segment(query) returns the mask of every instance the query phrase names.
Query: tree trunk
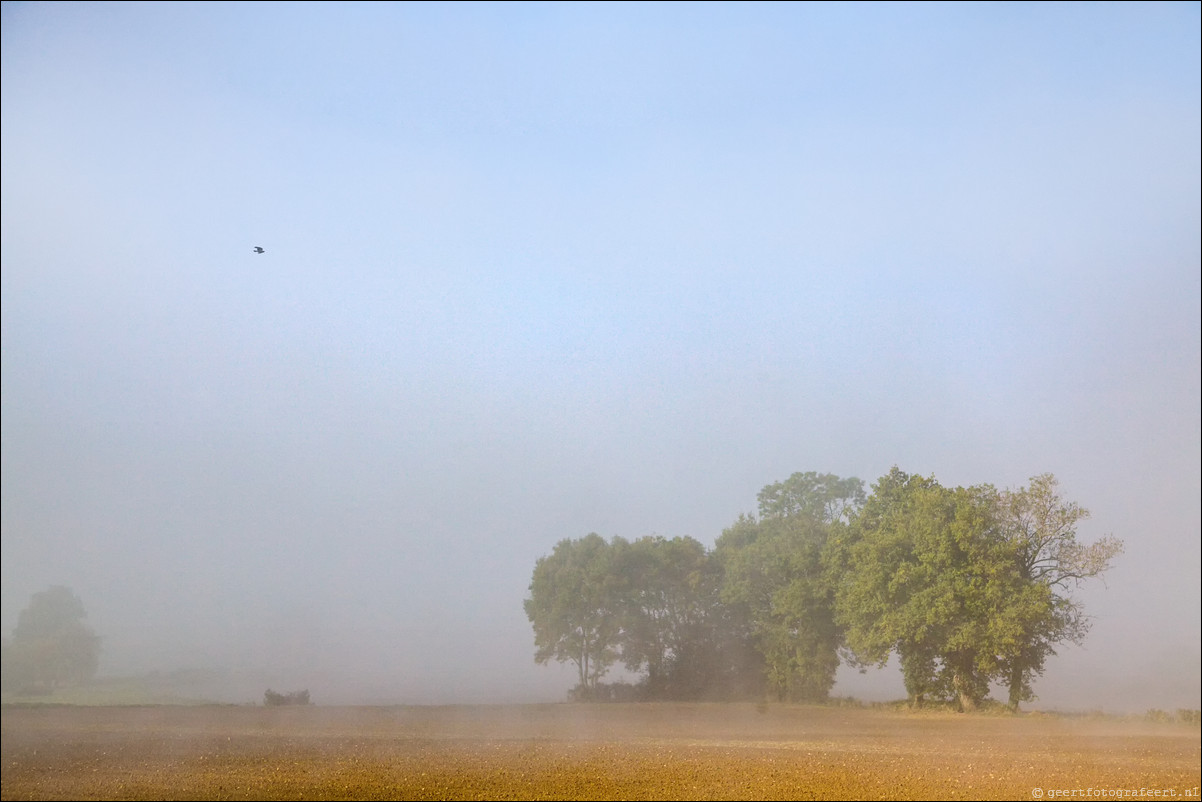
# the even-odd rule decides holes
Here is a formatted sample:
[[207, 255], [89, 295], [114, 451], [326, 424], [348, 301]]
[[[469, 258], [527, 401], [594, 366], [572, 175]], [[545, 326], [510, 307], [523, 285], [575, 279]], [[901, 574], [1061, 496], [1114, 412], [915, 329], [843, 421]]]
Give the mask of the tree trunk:
[[1021, 663], [1017, 661], [1011, 666], [1008, 680], [1009, 694], [1009, 705], [1012, 711], [1017, 712], [1021, 701], [1024, 695], [1024, 678], [1025, 672]]
[[972, 691], [972, 683], [960, 670], [956, 670], [953, 675], [953, 685], [957, 693], [962, 712], [971, 712], [977, 709], [977, 701]]

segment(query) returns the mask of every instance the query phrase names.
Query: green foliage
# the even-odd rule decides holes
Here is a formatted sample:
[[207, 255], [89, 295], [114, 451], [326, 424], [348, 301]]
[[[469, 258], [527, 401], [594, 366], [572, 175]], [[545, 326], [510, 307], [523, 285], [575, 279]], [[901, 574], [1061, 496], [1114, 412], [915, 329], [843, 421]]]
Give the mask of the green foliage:
[[717, 548], [726, 552], [722, 599], [748, 611], [757, 646], [763, 657], [767, 681], [781, 699], [803, 702], [825, 701], [834, 683], [838, 662], [839, 637], [833, 617], [832, 588], [820, 559], [828, 528], [819, 520], [803, 514], [792, 517], [770, 518], [755, 524], [745, 519], [730, 540], [720, 539]]
[[[576, 699], [703, 699], [759, 697], [769, 689], [779, 700], [827, 703], [841, 658], [861, 668], [899, 658], [911, 706], [955, 704], [961, 710], [982, 709], [992, 682], [1009, 685], [1009, 709], [1033, 697], [1032, 683], [1059, 642], [1080, 642], [1089, 628], [1081, 606], [1070, 594], [1079, 583], [1106, 570], [1123, 545], [1111, 536], [1088, 546], [1076, 540], [1076, 523], [1089, 513], [1061, 499], [1051, 474], [1034, 477], [1029, 488], [1000, 492], [990, 485], [945, 488], [932, 477], [910, 476], [896, 467], [876, 482], [866, 497], [861, 480], [808, 472], [765, 487], [759, 494], [759, 517], [741, 514], [708, 551], [694, 538], [645, 537], [632, 542], [616, 537], [609, 544], [597, 534], [560, 542], [551, 555], [538, 560], [525, 607], [535, 631], [536, 661], [572, 661], [580, 668]], [[617, 659], [643, 677], [637, 684], [602, 685], [600, 679]]]
[[534, 660], [541, 665], [551, 660], [576, 663], [580, 684], [586, 694], [593, 689], [616, 660], [623, 608], [622, 579], [613, 569], [614, 552], [621, 548], [619, 538], [611, 545], [595, 532], [577, 540], [560, 540], [551, 555], [537, 560], [529, 589], [531, 596], [523, 603], [534, 630], [536, 651]]
[[1087, 510], [1060, 497], [1057, 479], [1049, 473], [1032, 477], [1029, 487], [1001, 493], [998, 499], [999, 514], [1006, 538], [1014, 549], [1022, 578], [1027, 587], [1040, 589], [1039, 604], [1027, 608], [1015, 647], [1003, 659], [1003, 679], [1009, 688], [1009, 705], [1016, 710], [1021, 702], [1035, 699], [1032, 684], [1034, 677], [1041, 675], [1047, 658], [1055, 654], [1054, 645], [1066, 642], [1081, 643], [1088, 631], [1088, 621], [1079, 602], [1070, 595], [1083, 580], [1101, 575], [1123, 548], [1121, 540], [1108, 536], [1092, 544], [1081, 544], [1076, 537], [1077, 523], [1090, 517]]
[[807, 473], [795, 473], [787, 480], [763, 487], [758, 496], [760, 517], [764, 519], [807, 517], [822, 523], [845, 521], [865, 502], [865, 496], [862, 481], [854, 477], [843, 479], [832, 474]]
[[[558, 543], [552, 554], [537, 561], [525, 609], [535, 631], [536, 662], [573, 662], [578, 668], [578, 682], [570, 694], [574, 700], [650, 699], [679, 700], [741, 698], [759, 690], [759, 663], [750, 647], [746, 624], [720, 602], [721, 567], [703, 545], [691, 538], [645, 537], [632, 542], [616, 536], [608, 543], [597, 534]], [[638, 685], [601, 683], [602, 678], [619, 658], [629, 670], [644, 674]]]
[[896, 471], [877, 483], [882, 492], [865, 506], [865, 514], [856, 521], [854, 540], [843, 549], [844, 578], [836, 605], [839, 620], [846, 628], [846, 647], [861, 663], [882, 663], [893, 650], [900, 656], [908, 693], [914, 705], [921, 706], [927, 697], [956, 698], [964, 709], [976, 709], [986, 696], [990, 680], [1000, 670], [999, 655], [1010, 654], [1021, 639], [1024, 619], [1039, 609], [1039, 599], [1022, 586], [1012, 547], [1004, 537], [997, 519], [996, 491], [989, 487], [947, 489], [931, 479], [911, 478]]
[[[936, 656], [922, 623], [928, 618], [938, 618], [938, 610], [923, 611], [917, 604], [899, 611], [899, 602], [907, 601], [926, 584], [926, 574], [915, 551], [913, 529], [917, 528], [921, 492], [939, 487], [934, 480], [910, 476], [895, 468], [873, 486], [873, 491], [849, 528], [841, 531], [828, 542], [826, 560], [840, 580], [835, 598], [836, 620], [843, 630], [848, 659], [856, 666], [884, 665], [893, 651], [898, 651], [912, 699], [921, 705], [926, 689], [933, 688]], [[906, 637], [909, 630], [918, 637]]]
[[47, 590], [34, 594], [28, 607], [20, 613], [11, 641], [6, 640], [3, 646], [2, 673], [4, 690], [22, 695], [47, 695], [58, 689], [88, 682], [96, 675], [99, 659], [99, 638], [83, 622], [86, 612], [82, 603], [68, 587], [54, 586]]
[[716, 654], [715, 647], [715, 630], [722, 621], [718, 614], [718, 578], [706, 549], [700, 542], [688, 537], [668, 539], [650, 535], [627, 544], [618, 539], [613, 568], [621, 578], [623, 597], [620, 644], [622, 659], [628, 670], [647, 672], [641, 690], [645, 697], [659, 699], [702, 699], [713, 691]]
[[845, 630], [845, 648], [854, 663], [882, 665], [891, 653], [899, 655], [911, 704], [921, 707], [927, 699], [956, 699], [963, 709], [975, 709], [984, 701], [991, 680], [1009, 684], [1011, 708], [1032, 697], [1030, 679], [1040, 672], [1055, 643], [1083, 638], [1085, 627], [1080, 606], [1061, 592], [1066, 586], [1103, 571], [1119, 546], [1111, 539], [1087, 548], [1076, 544], [1074, 524], [1087, 513], [1075, 505], [1062, 502], [1055, 493], [1055, 480], [1048, 474], [1033, 480], [1031, 490], [999, 492], [991, 486], [947, 489], [933, 479], [909, 476], [895, 468], [874, 486], [874, 492], [852, 523], [845, 538], [832, 545], [827, 557], [843, 577], [836, 598], [836, 618]]
[[629, 670], [646, 669], [651, 684], [661, 683], [704, 624], [707, 584], [707, 556], [703, 545], [690, 538], [645, 537], [628, 544], [624, 542], [616, 557], [614, 568], [623, 579], [622, 658]]
[[858, 479], [811, 472], [793, 474], [788, 480], [764, 487], [759, 496], [760, 520], [744, 515], [722, 534], [715, 546], [724, 567], [722, 601], [743, 611], [750, 623], [757, 648], [763, 657], [766, 681], [780, 699], [802, 702], [826, 702], [838, 668], [840, 635], [834, 619], [834, 576], [823, 559], [827, 543], [864, 501], [863, 483]]

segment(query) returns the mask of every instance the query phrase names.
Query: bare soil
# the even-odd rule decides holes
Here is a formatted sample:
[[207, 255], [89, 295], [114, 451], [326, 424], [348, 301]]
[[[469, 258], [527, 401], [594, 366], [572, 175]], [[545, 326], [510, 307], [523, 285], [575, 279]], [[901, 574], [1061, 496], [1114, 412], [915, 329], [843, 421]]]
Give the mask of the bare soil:
[[1, 799], [715, 799], [1050, 799], [1076, 791], [1076, 798], [1113, 799], [1120, 795], [1198, 798], [1202, 745], [1197, 725], [1095, 717], [918, 713], [889, 709], [725, 704], [540, 705], [416, 707], [5, 707], [2, 712]]

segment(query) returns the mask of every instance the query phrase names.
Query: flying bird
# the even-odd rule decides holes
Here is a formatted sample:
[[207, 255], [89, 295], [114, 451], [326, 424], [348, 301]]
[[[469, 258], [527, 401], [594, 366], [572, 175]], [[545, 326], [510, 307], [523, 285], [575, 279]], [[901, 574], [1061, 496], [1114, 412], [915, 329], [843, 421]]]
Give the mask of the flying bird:
[[265, 252], [263, 248], [259, 246], [255, 246], [253, 250], [257, 254], [261, 254]]

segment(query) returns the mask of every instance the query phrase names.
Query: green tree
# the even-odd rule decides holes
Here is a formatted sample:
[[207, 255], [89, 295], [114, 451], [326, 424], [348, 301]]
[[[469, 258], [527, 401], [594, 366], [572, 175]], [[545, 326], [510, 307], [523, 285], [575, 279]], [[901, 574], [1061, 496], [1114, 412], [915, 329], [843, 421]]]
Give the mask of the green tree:
[[933, 479], [909, 476], [895, 468], [874, 486], [874, 492], [844, 537], [830, 551], [832, 561], [841, 567], [843, 579], [835, 596], [836, 619], [844, 628], [844, 642], [853, 663], [883, 665], [891, 653], [898, 654], [911, 703], [919, 707], [927, 696], [956, 699], [964, 710], [974, 709], [987, 695], [990, 680], [999, 673], [1003, 660], [1014, 651], [1029, 617], [1041, 610], [1040, 592], [1023, 582], [1015, 564], [1014, 551], [999, 522], [997, 492], [990, 486], [947, 489]]
[[735, 525], [725, 531], [716, 546], [724, 566], [722, 601], [747, 611], [764, 665], [766, 680], [780, 698], [795, 701], [818, 702], [827, 700], [839, 663], [840, 634], [834, 618], [832, 577], [823, 559], [828, 538], [864, 500], [862, 481], [812, 473], [795, 473], [786, 481], [766, 486], [759, 495], [760, 519], [742, 515]]
[[745, 604], [750, 609], [758, 648], [763, 656], [767, 681], [781, 699], [803, 702], [825, 702], [834, 683], [839, 660], [838, 655], [839, 635], [834, 623], [830, 586], [821, 564], [821, 552], [826, 532], [821, 524], [807, 517], [760, 520], [757, 540], [733, 553], [728, 562], [723, 598], [730, 602]]
[[26, 694], [44, 694], [65, 686], [84, 683], [94, 678], [98, 667], [100, 640], [84, 622], [86, 612], [82, 601], [66, 586], [55, 586], [32, 595], [30, 605], [21, 612], [11, 640], [4, 643], [3, 666], [4, 689]]
[[758, 495], [760, 519], [790, 518], [805, 517], [824, 523], [846, 522], [852, 514], [862, 506], [866, 498], [862, 480], [854, 477], [841, 478], [833, 474], [803, 473], [797, 472], [784, 481], [765, 486]]
[[561, 539], [550, 555], [540, 558], [536, 563], [524, 608], [535, 634], [535, 663], [544, 664], [550, 660], [575, 663], [579, 678], [578, 693], [583, 698], [593, 698], [599, 681], [618, 658], [623, 589], [613, 567], [615, 553], [626, 545], [617, 537], [612, 545], [595, 532], [577, 540]]
[[1012, 651], [1004, 660], [1002, 681], [1008, 686], [1010, 707], [1017, 709], [1020, 703], [1034, 699], [1032, 684], [1034, 678], [1042, 674], [1047, 657], [1055, 655], [1054, 645], [1065, 642], [1081, 643], [1089, 629], [1089, 622], [1079, 601], [1071, 595], [1083, 580], [1101, 575], [1123, 549], [1123, 542], [1110, 535], [1090, 544], [1083, 544], [1077, 540], [1077, 524], [1090, 516], [1088, 510], [1061, 498], [1058, 481], [1051, 473], [1031, 477], [1029, 486], [1002, 493], [999, 498], [1000, 512], [1006, 536], [1015, 548], [1018, 568], [1024, 582], [1035, 587], [1026, 596], [1037, 600], [1027, 608], [1022, 630]]
[[758, 520], [744, 513], [719, 537], [714, 549], [709, 554], [711, 568], [717, 587], [717, 596], [711, 621], [713, 625], [710, 637], [714, 648], [714, 664], [711, 673], [715, 687], [722, 689], [714, 696], [731, 699], [763, 699], [770, 689], [754, 612], [743, 596], [731, 592], [730, 587], [741, 567], [741, 550], [756, 540], [759, 529]]
[[704, 694], [710, 682], [713, 614], [717, 596], [717, 582], [705, 547], [693, 538], [648, 536], [623, 545], [614, 556], [613, 567], [624, 590], [621, 643], [622, 660], [630, 671], [647, 671], [642, 690], [651, 698], [696, 698]]

